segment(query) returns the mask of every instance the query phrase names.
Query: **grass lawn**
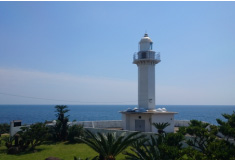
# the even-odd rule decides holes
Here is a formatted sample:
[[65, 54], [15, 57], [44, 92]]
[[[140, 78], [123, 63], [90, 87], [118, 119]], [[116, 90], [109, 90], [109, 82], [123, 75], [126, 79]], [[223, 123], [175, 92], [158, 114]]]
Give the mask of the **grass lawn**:
[[[74, 156], [82, 158], [93, 157], [97, 155], [99, 155], [98, 154], [85, 144], [80, 143], [78, 144], [69, 144], [62, 142], [61, 143], [37, 146], [36, 148], [37, 152], [33, 153], [34, 152], [20, 153], [22, 154], [12, 155], [6, 154], [6, 148], [3, 143], [1, 147], [0, 145], [0, 160], [43, 160], [48, 157], [53, 156], [53, 157], [57, 157], [64, 160], [73, 160]], [[117, 160], [123, 160], [125, 159], [123, 154], [119, 154], [117, 157]]]

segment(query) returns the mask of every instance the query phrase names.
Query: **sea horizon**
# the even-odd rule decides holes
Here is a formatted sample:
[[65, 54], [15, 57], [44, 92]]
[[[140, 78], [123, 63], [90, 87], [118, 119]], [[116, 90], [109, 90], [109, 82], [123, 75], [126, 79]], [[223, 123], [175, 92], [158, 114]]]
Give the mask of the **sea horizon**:
[[[30, 124], [38, 122], [44, 122], [50, 120], [56, 120], [55, 111], [55, 105], [52, 104], [48, 105], [35, 105], [25, 104], [27, 105], [21, 104], [16, 105], [14, 104], [8, 104], [6, 105], [0, 105], [0, 123], [9, 123], [13, 120], [22, 120], [22, 124]], [[163, 107], [167, 109], [167, 111], [178, 112], [175, 116], [175, 120], [190, 120], [194, 119], [204, 121], [213, 124], [217, 124], [216, 119], [219, 118], [225, 120], [221, 114], [225, 113], [232, 114], [235, 109], [235, 105], [156, 105], [156, 108], [163, 108]], [[91, 105], [85, 104], [87, 105], [67, 105], [70, 111], [65, 115], [69, 115], [69, 122], [74, 120], [79, 121], [89, 121], [110, 120], [121, 120], [121, 115], [119, 112], [127, 109], [137, 107], [137, 105], [107, 105], [109, 104], [101, 105], [102, 104], [96, 105]]]
[[[106, 105], [106, 106], [109, 105], [115, 106], [120, 105], [126, 105], [131, 106], [129, 105], [134, 105], [138, 106], [138, 104], [0, 104], [0, 106], [11, 105], [30, 105], [39, 106], [48, 105], [46, 106], [51, 105], [55, 105], [53, 106], [59, 105], [74, 106], [79, 106], [84, 105], [88, 106], [93, 105], [98, 105], [96, 106], [103, 105], [101, 106]], [[171, 104], [158, 104], [155, 106], [165, 106], [163, 105], [168, 106], [235, 106], [235, 103], [234, 105], [226, 104], [173, 104], [175, 105]]]

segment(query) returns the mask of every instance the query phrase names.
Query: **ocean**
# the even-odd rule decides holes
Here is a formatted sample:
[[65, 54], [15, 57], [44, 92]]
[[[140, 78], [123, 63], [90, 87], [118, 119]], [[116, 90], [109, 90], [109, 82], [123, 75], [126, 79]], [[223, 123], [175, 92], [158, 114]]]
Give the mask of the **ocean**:
[[[37, 122], [44, 122], [47, 120], [56, 120], [55, 111], [55, 105], [0, 105], [0, 123], [9, 123], [13, 120], [22, 120], [22, 124], [31, 124]], [[156, 108], [163, 108], [163, 107], [167, 109], [167, 111], [178, 112], [175, 116], [175, 120], [190, 120], [194, 119], [204, 121], [213, 124], [217, 124], [216, 120], [217, 118], [225, 120], [221, 114], [225, 113], [232, 114], [235, 110], [235, 106], [229, 105], [164, 105], [158, 106], [157, 104]], [[67, 105], [70, 111], [66, 114], [69, 115], [69, 122], [74, 120], [79, 121], [89, 121], [110, 120], [121, 120], [121, 115], [119, 112], [127, 109], [128, 108], [133, 108], [137, 105]]]

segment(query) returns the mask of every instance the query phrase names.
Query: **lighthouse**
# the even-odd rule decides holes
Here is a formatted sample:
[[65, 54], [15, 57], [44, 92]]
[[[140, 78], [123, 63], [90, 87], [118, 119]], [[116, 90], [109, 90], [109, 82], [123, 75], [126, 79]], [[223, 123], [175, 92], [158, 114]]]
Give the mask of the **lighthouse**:
[[139, 50], [136, 54], [135, 52], [133, 59], [133, 63], [137, 65], [138, 67], [138, 108], [140, 109], [151, 110], [155, 109], [155, 65], [159, 63], [160, 61], [160, 53], [156, 53], [153, 49], [153, 44], [152, 40], [148, 37], [148, 34], [145, 34], [143, 38], [142, 37], [139, 43]]
[[127, 110], [120, 112], [122, 116], [123, 129], [126, 130], [146, 132], [157, 132], [157, 129], [151, 124], [156, 123], [167, 123], [171, 124], [164, 130], [167, 132], [174, 132], [174, 115], [177, 112], [169, 112], [164, 108], [160, 108], [156, 109], [155, 106], [155, 65], [161, 62], [160, 57], [160, 53], [153, 50], [153, 41], [149, 37], [146, 32], [139, 42], [139, 47], [138, 52], [134, 53], [133, 58], [133, 64], [136, 64], [138, 68], [138, 106], [133, 109], [128, 108]]

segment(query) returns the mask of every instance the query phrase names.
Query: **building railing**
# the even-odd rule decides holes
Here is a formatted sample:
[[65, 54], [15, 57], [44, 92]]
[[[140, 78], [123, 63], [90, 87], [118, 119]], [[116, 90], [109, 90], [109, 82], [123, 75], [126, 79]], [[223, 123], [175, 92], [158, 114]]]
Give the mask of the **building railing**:
[[142, 51], [144, 52], [135, 52], [133, 56], [133, 60], [134, 62], [140, 60], [153, 60], [160, 61], [160, 52], [146, 51]]

